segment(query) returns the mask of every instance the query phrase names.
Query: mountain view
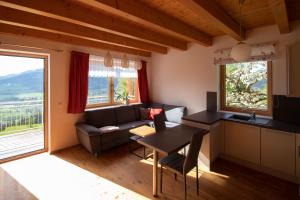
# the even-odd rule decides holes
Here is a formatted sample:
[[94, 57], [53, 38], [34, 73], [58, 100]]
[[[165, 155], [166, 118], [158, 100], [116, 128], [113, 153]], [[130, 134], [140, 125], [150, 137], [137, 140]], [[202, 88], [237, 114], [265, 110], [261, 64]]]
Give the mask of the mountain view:
[[35, 100], [39, 100], [43, 99], [43, 69], [39, 69], [35, 70], [32, 70], [17, 74], [12, 74], [4, 76], [0, 76], [0, 102], [14, 101]]

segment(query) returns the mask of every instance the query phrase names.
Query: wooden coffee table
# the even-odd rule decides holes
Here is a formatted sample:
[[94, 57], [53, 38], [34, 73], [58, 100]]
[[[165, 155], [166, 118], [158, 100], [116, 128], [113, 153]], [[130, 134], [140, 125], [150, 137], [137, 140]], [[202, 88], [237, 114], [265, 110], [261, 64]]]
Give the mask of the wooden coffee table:
[[[144, 125], [136, 128], [134, 128], [129, 130], [130, 133], [135, 134], [129, 138], [131, 139], [129, 140], [133, 141], [137, 142], [140, 139], [147, 136], [151, 135], [155, 133], [155, 128], [149, 127], [151, 126]], [[134, 152], [136, 149], [140, 148], [140, 147], [133, 149], [131, 147], [131, 142], [129, 141], [129, 152], [139, 157], [145, 159], [146, 157], [145, 148], [146, 147], [142, 145], [144, 153], [143, 152], [143, 156], [141, 156]]]

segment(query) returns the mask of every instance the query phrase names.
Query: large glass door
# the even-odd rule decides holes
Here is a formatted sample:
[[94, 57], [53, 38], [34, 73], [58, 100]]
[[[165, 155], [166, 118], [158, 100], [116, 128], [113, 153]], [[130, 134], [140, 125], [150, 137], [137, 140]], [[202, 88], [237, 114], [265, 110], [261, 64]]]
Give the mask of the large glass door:
[[46, 108], [45, 104], [46, 100], [45, 89], [45, 71], [47, 63], [46, 57], [28, 54], [11, 53], [1, 52], [0, 50], [0, 162], [30, 154], [33, 152], [41, 151], [46, 149], [45, 118], [45, 114]]

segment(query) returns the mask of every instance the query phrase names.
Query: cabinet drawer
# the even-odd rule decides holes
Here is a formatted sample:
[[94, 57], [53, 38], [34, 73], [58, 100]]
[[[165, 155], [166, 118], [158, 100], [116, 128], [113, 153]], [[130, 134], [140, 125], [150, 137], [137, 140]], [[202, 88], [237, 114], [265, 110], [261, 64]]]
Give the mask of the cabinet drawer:
[[291, 133], [274, 130], [262, 128], [261, 131], [261, 164], [262, 166], [277, 170], [286, 174], [295, 175], [295, 141], [296, 137], [294, 133]]

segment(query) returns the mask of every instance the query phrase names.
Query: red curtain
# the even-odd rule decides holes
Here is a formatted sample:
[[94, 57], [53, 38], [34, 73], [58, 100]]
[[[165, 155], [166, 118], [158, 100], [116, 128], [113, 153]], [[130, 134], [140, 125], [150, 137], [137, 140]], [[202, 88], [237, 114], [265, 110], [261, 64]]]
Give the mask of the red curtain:
[[89, 61], [89, 54], [87, 54], [79, 52], [72, 51], [71, 54], [70, 68], [69, 79], [69, 96], [68, 109], [68, 113], [80, 113], [84, 112], [86, 105], [88, 93], [88, 83]]
[[150, 103], [149, 92], [148, 88], [147, 71], [147, 66], [146, 68], [147, 62], [145, 61], [141, 61], [142, 65], [142, 67], [139, 71], [138, 69], [138, 80], [140, 96], [140, 99], [142, 103]]

